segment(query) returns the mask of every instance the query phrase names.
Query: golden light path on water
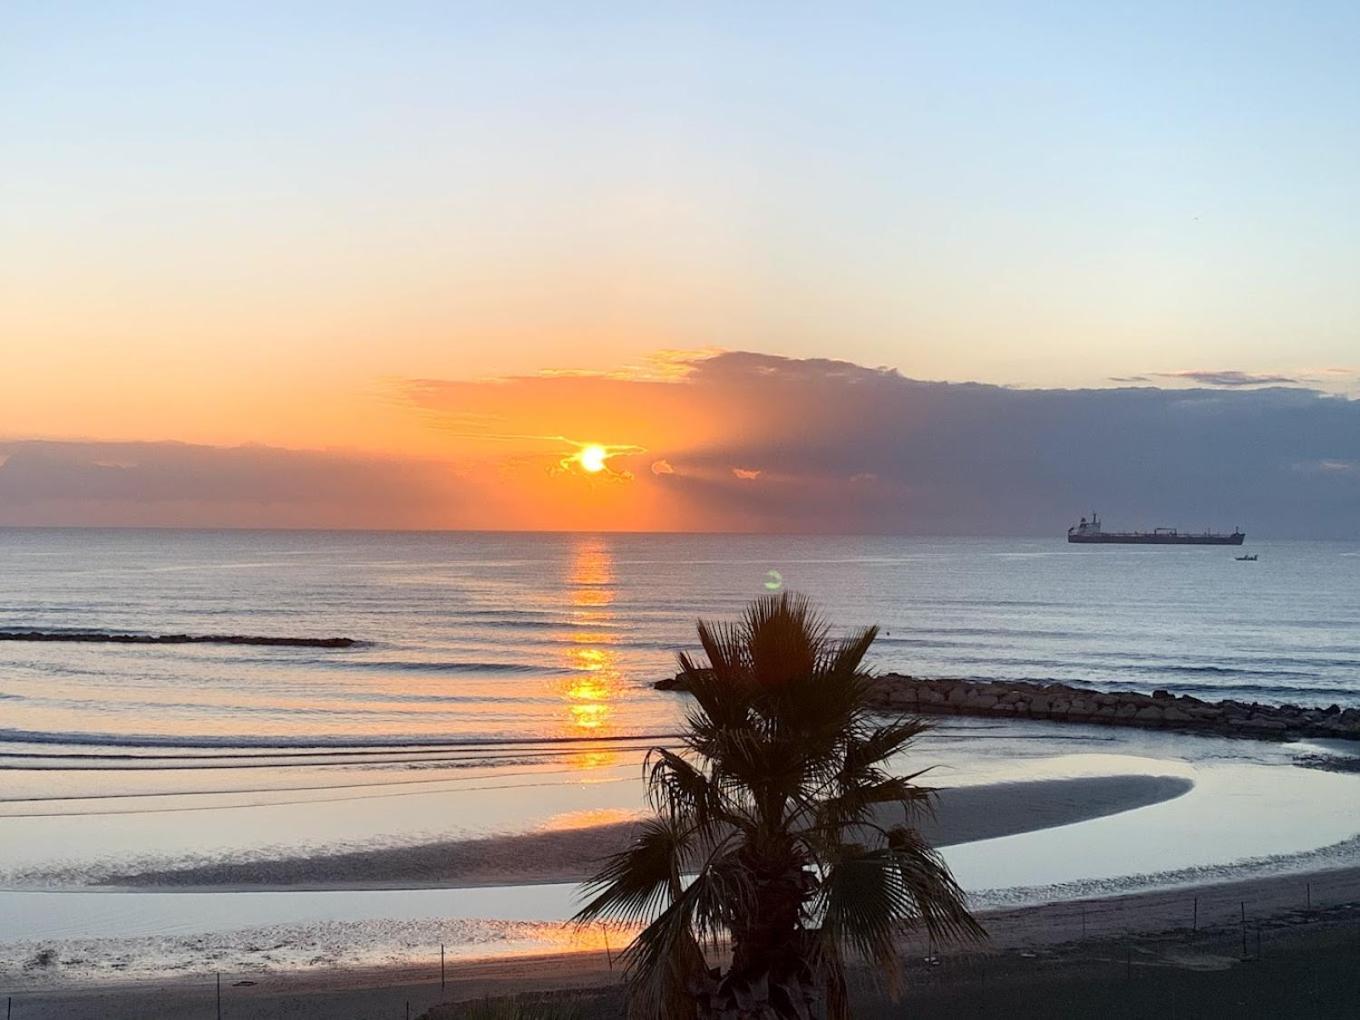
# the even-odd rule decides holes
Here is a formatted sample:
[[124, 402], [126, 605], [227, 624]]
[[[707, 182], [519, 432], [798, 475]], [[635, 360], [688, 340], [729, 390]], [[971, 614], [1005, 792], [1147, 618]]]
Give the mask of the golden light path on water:
[[[563, 697], [567, 710], [565, 735], [608, 737], [613, 735], [613, 702], [621, 687], [622, 677], [614, 644], [617, 640], [611, 629], [614, 622], [612, 607], [615, 598], [612, 555], [607, 543], [599, 537], [581, 538], [573, 551], [568, 574], [570, 606], [570, 642], [565, 651], [566, 666], [574, 673], [564, 684]], [[586, 770], [598, 769], [616, 764], [617, 752], [601, 750], [572, 756], [574, 767]]]

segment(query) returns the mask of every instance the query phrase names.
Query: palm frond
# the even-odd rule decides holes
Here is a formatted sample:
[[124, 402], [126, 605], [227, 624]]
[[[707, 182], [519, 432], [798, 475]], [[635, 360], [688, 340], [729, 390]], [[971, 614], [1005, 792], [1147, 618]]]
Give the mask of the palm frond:
[[715, 946], [735, 918], [750, 909], [752, 889], [739, 860], [724, 843], [715, 849], [691, 882], [655, 920], [631, 943], [621, 956], [630, 980], [632, 1010], [635, 1016], [668, 1020], [688, 1020], [696, 1015], [695, 992], [706, 971], [702, 949], [705, 942]]
[[898, 827], [890, 831], [888, 851], [897, 865], [917, 912], [917, 919], [936, 940], [978, 941], [986, 938], [986, 930], [967, 909], [966, 896], [939, 853], [925, 841], [914, 828]]
[[573, 917], [578, 925], [605, 918], [636, 924], [649, 921], [678, 896], [681, 888], [681, 870], [684, 858], [694, 844], [692, 832], [670, 817], [645, 820], [627, 849], [609, 857], [597, 875], [583, 886], [584, 894], [590, 898]]
[[932, 728], [931, 724], [918, 718], [904, 717], [894, 721], [877, 725], [864, 735], [855, 735], [846, 743], [844, 773], [847, 778], [860, 774], [861, 770], [886, 764], [888, 760], [904, 751], [918, 737]]
[[[810, 802], [810, 828], [823, 828], [833, 833], [875, 822], [896, 825], [912, 820], [917, 814], [931, 814], [934, 789], [916, 785], [913, 776], [902, 777], [880, 774], [874, 778], [862, 777], [859, 782], [847, 785], [835, 794]], [[884, 821], [884, 808], [900, 808], [900, 817]]]
[[748, 607], [744, 621], [745, 634], [754, 682], [758, 687], [767, 689], [777, 687], [795, 678], [815, 673], [825, 645], [828, 627], [805, 596], [786, 592], [776, 596], [769, 596], [756, 600]]
[[680, 755], [664, 748], [656, 747], [649, 752], [644, 762], [649, 796], [654, 808], [673, 821], [681, 822], [700, 830], [706, 830], [713, 819], [720, 795], [716, 785], [707, 775]]
[[844, 639], [831, 648], [819, 671], [827, 675], [840, 676], [858, 675], [864, 658], [880, 632], [877, 626], [868, 626]]
[[[696, 1020], [696, 995], [718, 1009], [736, 1005], [763, 980], [791, 1002], [802, 1002], [809, 980], [822, 983], [827, 1020], [849, 1020], [843, 961], [851, 953], [889, 968], [904, 928], [918, 924], [938, 939], [978, 939], [986, 933], [968, 912], [964, 895], [941, 857], [909, 825], [930, 808], [934, 790], [918, 784], [922, 771], [901, 774], [900, 756], [929, 725], [914, 717], [886, 721], [875, 711], [864, 661], [878, 631], [868, 626], [836, 641], [807, 598], [786, 593], [757, 600], [736, 623], [697, 623], [702, 656], [679, 655], [683, 690], [692, 696], [679, 749], [653, 748], [644, 765], [649, 798], [659, 817], [643, 826], [626, 852], [612, 856], [585, 890], [590, 898], [576, 916], [579, 923], [605, 917], [647, 925], [625, 952], [635, 1016]], [[703, 950], [727, 935], [732, 940], [733, 962], [726, 976], [706, 966]]]

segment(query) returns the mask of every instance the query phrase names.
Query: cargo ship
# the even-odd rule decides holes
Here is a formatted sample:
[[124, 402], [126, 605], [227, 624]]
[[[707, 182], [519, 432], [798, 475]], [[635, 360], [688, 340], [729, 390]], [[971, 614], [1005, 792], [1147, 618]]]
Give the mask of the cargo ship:
[[1089, 520], [1083, 516], [1078, 524], [1068, 529], [1067, 536], [1068, 543], [1093, 544], [1189, 545], [1220, 545], [1241, 546], [1246, 534], [1237, 528], [1231, 533], [1204, 532], [1200, 533], [1182, 533], [1173, 528], [1157, 528], [1150, 532], [1103, 532], [1099, 516], [1093, 512]]

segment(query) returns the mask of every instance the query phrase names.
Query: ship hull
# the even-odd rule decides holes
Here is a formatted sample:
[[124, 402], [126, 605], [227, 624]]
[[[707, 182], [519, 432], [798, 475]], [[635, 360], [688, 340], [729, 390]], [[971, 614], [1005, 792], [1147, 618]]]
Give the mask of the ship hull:
[[1125, 544], [1148, 545], [1194, 545], [1239, 546], [1243, 544], [1246, 534], [1240, 532], [1226, 535], [1206, 534], [1199, 535], [1181, 534], [1127, 533], [1109, 532], [1085, 535], [1068, 534], [1068, 542], [1075, 544]]

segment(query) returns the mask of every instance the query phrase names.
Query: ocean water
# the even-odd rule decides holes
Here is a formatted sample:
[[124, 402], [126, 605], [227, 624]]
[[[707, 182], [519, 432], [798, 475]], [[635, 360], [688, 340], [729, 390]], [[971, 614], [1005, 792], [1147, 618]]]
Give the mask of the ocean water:
[[1073, 548], [1060, 541], [758, 536], [0, 530], [0, 634], [21, 632], [355, 639], [349, 648], [214, 644], [125, 644], [0, 641], [0, 752], [106, 754], [175, 753], [357, 752], [439, 744], [472, 758], [513, 744], [595, 755], [592, 741], [650, 737], [676, 728], [680, 701], [654, 693], [649, 684], [674, 669], [675, 650], [692, 646], [695, 618], [733, 616], [779, 574], [785, 587], [812, 595], [835, 625], [879, 624], [872, 666], [918, 674], [1046, 680], [1276, 702], [1360, 704], [1360, 543], [1252, 543], [1258, 563], [1236, 562], [1233, 549]]
[[[684, 699], [650, 687], [692, 643], [695, 618], [732, 616], [775, 581], [816, 598], [835, 626], [880, 625], [870, 666], [915, 674], [1046, 680], [1276, 702], [1360, 705], [1360, 543], [1248, 542], [1260, 561], [1240, 564], [1233, 549], [1081, 548], [1060, 541], [851, 537], [0, 530], [0, 633], [263, 639], [263, 643], [0, 641], [0, 893], [27, 904], [36, 891], [112, 883], [130, 870], [297, 854], [373, 849], [479, 834], [615, 822], [646, 808], [638, 776], [647, 747], [667, 741], [683, 721]], [[1197, 791], [1173, 802], [1082, 824], [1080, 840], [1060, 829], [950, 849], [950, 859], [969, 889], [1050, 885], [1059, 879], [1131, 876], [1253, 858], [1283, 858], [1335, 844], [1353, 850], [1355, 777], [1292, 767], [1306, 747], [1059, 724], [944, 719], [915, 754], [944, 785], [1103, 774], [1190, 775]], [[402, 901], [334, 893], [336, 916], [404, 918]], [[187, 919], [171, 902], [155, 925], [210, 927], [242, 923], [227, 899], [216, 921]], [[276, 642], [351, 638], [347, 647]], [[50, 912], [41, 898], [24, 908], [40, 919]], [[250, 906], [260, 924], [278, 911]], [[36, 923], [28, 935], [60, 933]]]

